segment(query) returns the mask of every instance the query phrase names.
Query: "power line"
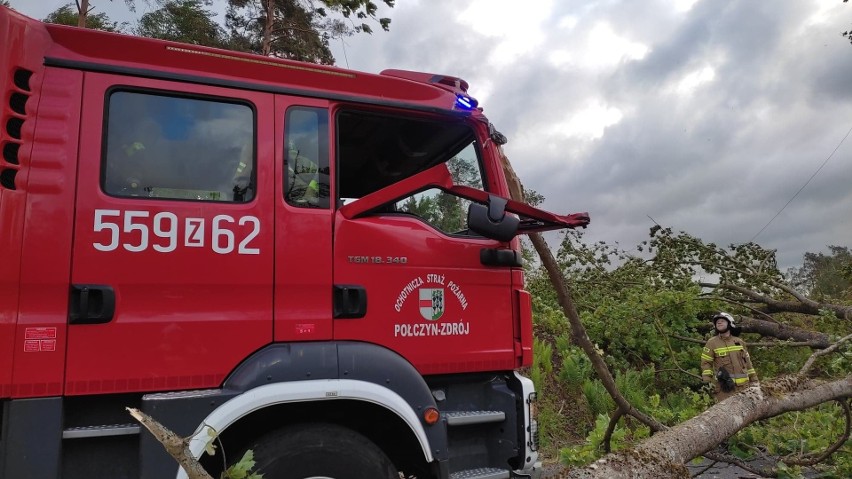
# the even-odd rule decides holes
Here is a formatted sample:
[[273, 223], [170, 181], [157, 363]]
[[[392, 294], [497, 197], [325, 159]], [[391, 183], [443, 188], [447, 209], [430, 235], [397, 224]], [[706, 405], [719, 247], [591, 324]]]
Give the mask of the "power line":
[[832, 152], [821, 165], [810, 177], [805, 183], [769, 221], [769, 222], [760, 229], [748, 242], [753, 242], [785, 209], [801, 192], [821, 170], [833, 156], [845, 140], [852, 132], [852, 127], [850, 127], [845, 136], [840, 141]]

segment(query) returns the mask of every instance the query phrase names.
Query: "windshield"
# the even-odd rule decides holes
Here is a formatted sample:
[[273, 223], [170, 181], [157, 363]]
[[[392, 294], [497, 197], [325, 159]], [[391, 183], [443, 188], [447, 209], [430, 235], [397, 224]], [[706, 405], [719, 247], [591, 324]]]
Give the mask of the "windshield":
[[337, 148], [339, 171], [339, 198], [345, 202], [357, 199], [453, 158], [472, 144], [475, 138], [474, 132], [461, 121], [439, 121], [407, 117], [386, 115], [357, 111], [343, 111], [337, 116]]

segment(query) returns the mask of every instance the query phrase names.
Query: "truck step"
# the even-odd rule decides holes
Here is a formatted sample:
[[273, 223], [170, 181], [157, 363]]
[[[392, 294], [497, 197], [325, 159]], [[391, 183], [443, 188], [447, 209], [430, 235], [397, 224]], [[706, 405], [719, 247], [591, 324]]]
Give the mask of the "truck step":
[[476, 469], [472, 469], [454, 472], [450, 474], [450, 479], [506, 479], [510, 477], [509, 471], [495, 468], [478, 468]]
[[145, 394], [142, 399], [144, 401], [173, 400], [181, 400], [214, 396], [221, 394], [221, 389], [203, 389], [201, 390], [191, 390], [172, 392], [166, 392]]
[[64, 429], [62, 435], [62, 439], [78, 439], [102, 437], [130, 435], [138, 435], [140, 432], [140, 425], [130, 423], [128, 424], [98, 425], [96, 426], [76, 427]]
[[458, 426], [497, 422], [501, 422], [505, 420], [505, 413], [502, 411], [481, 411], [448, 411], [441, 413], [447, 420], [447, 424], [451, 426]]

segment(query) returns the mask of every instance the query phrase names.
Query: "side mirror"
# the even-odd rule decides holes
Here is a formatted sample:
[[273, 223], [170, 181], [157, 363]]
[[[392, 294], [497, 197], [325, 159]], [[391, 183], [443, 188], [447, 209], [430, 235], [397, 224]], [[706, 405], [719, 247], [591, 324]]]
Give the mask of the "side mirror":
[[511, 214], [507, 215], [506, 210], [507, 200], [493, 195], [489, 195], [487, 206], [476, 203], [471, 203], [468, 210], [468, 227], [474, 232], [483, 236], [500, 241], [507, 242], [516, 236], [520, 222], [519, 218]]

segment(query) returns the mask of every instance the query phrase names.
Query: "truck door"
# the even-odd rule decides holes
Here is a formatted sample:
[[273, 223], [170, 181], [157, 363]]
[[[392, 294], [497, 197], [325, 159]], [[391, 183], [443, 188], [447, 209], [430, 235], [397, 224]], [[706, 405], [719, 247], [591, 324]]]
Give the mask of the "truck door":
[[331, 172], [329, 167], [330, 149], [330, 138], [328, 100], [275, 96], [276, 137], [276, 160], [275, 265], [275, 341], [327, 340], [332, 338], [331, 300], [332, 268], [332, 213], [330, 199]]
[[273, 155], [274, 151], [272, 95], [208, 86], [89, 73], [85, 79], [71, 278], [66, 376], [66, 394], [172, 390], [216, 387], [241, 360], [272, 340], [272, 301], [274, 217]]
[[[513, 369], [515, 362], [511, 265], [487, 266], [482, 262], [482, 251], [508, 247], [504, 244], [471, 233], [466, 226], [467, 200], [427, 182], [431, 167], [449, 169], [456, 182], [482, 190], [487, 180], [483, 174], [481, 146], [466, 123], [342, 110], [336, 117], [336, 134], [339, 175], [340, 203], [344, 204], [335, 217], [334, 246], [334, 338], [340, 340], [355, 340], [384, 345], [406, 357], [423, 374]], [[364, 207], [356, 216], [346, 211]]]

